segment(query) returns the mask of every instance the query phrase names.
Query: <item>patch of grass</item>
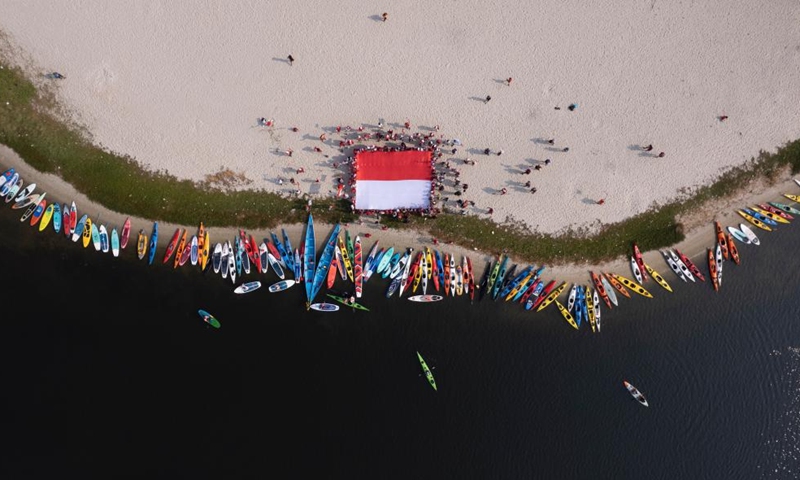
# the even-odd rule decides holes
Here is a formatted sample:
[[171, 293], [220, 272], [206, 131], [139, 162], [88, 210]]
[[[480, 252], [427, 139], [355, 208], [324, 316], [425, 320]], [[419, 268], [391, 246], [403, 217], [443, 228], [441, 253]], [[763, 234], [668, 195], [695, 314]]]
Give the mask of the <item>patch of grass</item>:
[[[253, 182], [242, 173], [224, 170], [207, 176], [203, 182], [180, 180], [166, 173], [146, 170], [131, 158], [113, 154], [93, 145], [79, 127], [68, 125], [52, 114], [58, 107], [46, 91], [38, 90], [21, 69], [0, 60], [0, 142], [15, 150], [25, 161], [40, 171], [56, 174], [85, 194], [92, 200], [120, 212], [151, 219], [189, 225], [202, 221], [209, 226], [232, 226], [251, 229], [272, 228], [280, 224], [306, 221], [305, 200], [288, 199], [266, 191], [236, 190]], [[645, 251], [673, 245], [683, 239], [683, 228], [675, 219], [690, 209], [736, 193], [753, 180], [764, 179], [771, 183], [777, 180], [779, 173], [788, 166], [793, 174], [800, 172], [800, 139], [782, 147], [774, 154], [762, 153], [743, 165], [729, 169], [715, 181], [692, 192], [683, 191], [677, 200], [667, 204], [654, 206], [648, 211], [618, 223], [598, 226], [596, 233], [590, 235], [586, 229], [571, 229], [557, 235], [544, 235], [528, 231], [512, 221], [497, 223], [489, 219], [453, 214], [440, 214], [436, 218], [414, 217], [407, 224], [385, 216], [383, 222], [393, 228], [412, 228], [464, 246], [495, 254], [504, 253], [538, 264], [595, 263], [629, 254], [634, 240]], [[314, 215], [318, 221], [330, 223], [350, 223], [357, 219], [346, 200], [323, 199], [314, 201]]]

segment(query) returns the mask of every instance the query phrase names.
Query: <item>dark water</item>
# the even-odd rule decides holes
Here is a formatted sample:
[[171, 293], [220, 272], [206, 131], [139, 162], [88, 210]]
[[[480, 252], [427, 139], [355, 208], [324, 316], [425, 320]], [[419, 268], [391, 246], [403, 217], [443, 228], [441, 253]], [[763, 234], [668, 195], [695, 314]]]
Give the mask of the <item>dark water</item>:
[[[382, 298], [387, 282], [373, 277], [364, 292], [370, 312], [305, 312], [302, 287], [272, 295], [264, 288], [244, 296], [233, 294], [231, 282], [189, 267], [147, 266], [130, 248], [117, 260], [18, 221], [21, 211], [0, 207], [3, 311], [0, 356], [3, 362], [0, 479], [106, 474], [109, 478], [448, 478], [778, 479], [799, 477], [800, 397], [800, 309], [796, 225], [761, 235], [762, 247], [741, 246], [742, 266], [727, 262], [722, 290], [715, 294], [708, 284], [684, 284], [659, 264], [676, 293], [670, 294], [649, 282], [655, 300], [620, 298], [620, 308], [604, 311], [602, 334], [571, 330], [553, 307], [541, 313], [525, 312], [520, 306], [486, 300], [473, 306], [463, 297], [428, 305]], [[416, 349], [433, 365], [439, 391], [434, 393], [420, 373]], [[642, 389], [651, 408], [640, 407], [623, 388], [623, 378]], [[198, 307], [216, 314], [223, 327], [210, 330], [196, 315]], [[275, 276], [259, 276], [268, 285]]]

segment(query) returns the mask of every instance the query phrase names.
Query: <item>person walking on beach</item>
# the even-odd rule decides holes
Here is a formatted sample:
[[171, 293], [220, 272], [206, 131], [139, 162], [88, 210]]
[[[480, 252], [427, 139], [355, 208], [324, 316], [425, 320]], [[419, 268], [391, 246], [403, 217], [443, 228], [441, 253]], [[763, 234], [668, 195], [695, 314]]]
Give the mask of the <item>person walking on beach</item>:
[[605, 200], [601, 198], [602, 199], [600, 199], [595, 202], [599, 205], [603, 205], [605, 202]]
[[504, 186], [502, 189], [501, 187], [500, 194], [503, 195], [507, 194], [507, 190]]
[[507, 85], [510, 86], [512, 82], [513, 78], [512, 77], [508, 77], [506, 80]]
[[546, 159], [544, 163], [545, 165], [549, 165], [551, 163], [551, 159], [547, 158], [549, 159]]
[[491, 100], [491, 96], [489, 95], [487, 95], [485, 99], [485, 103], [487, 103]]
[[656, 156], [659, 158], [661, 158], [665, 157], [665, 152], [661, 151], [663, 152], [661, 152]]
[[538, 171], [542, 169], [542, 166], [539, 164], [538, 164], [534, 166], [534, 169]]
[[650, 144], [641, 148], [644, 149], [642, 150], [649, 152], [653, 150], [653, 146], [654, 145]]
[[388, 13], [384, 12], [382, 15], [382, 21], [385, 22], [387, 21], [388, 17]]
[[528, 175], [532, 172], [530, 168], [528, 168], [522, 172], [523, 174]]
[[295, 59], [294, 58], [290, 53], [287, 58], [288, 61], [290, 66], [292, 66]]

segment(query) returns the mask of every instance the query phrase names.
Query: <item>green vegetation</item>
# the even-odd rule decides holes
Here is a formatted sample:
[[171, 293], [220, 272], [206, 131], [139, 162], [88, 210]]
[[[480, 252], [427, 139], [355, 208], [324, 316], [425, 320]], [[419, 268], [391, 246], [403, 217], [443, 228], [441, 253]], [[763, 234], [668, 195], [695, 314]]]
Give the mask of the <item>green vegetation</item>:
[[[243, 175], [226, 170], [207, 176], [204, 182], [181, 181], [166, 173], [147, 171], [130, 158], [115, 155], [93, 145], [76, 126], [67, 125], [52, 114], [57, 107], [46, 90], [38, 90], [19, 68], [0, 62], [0, 142], [15, 150], [24, 160], [38, 170], [58, 175], [96, 202], [126, 214], [192, 226], [202, 220], [208, 226], [231, 226], [251, 229], [272, 228], [279, 224], [305, 222], [305, 202], [301, 199], [289, 199], [264, 191], [234, 191], [230, 189], [249, 182]], [[648, 211], [619, 223], [599, 226], [599, 233], [590, 236], [584, 231], [570, 231], [557, 235], [534, 234], [509, 222], [498, 224], [488, 219], [452, 214], [441, 214], [435, 218], [415, 217], [405, 224], [389, 218], [383, 221], [393, 228], [409, 228], [428, 232], [433, 236], [483, 251], [498, 253], [504, 252], [532, 262], [554, 264], [573, 262], [595, 263], [629, 253], [632, 242], [636, 241], [644, 251], [675, 244], [683, 239], [682, 226], [675, 222], [679, 215], [710, 201], [732, 195], [753, 179], [765, 179], [771, 182], [787, 167], [795, 174], [800, 171], [800, 140], [785, 145], [774, 154], [762, 153], [742, 166], [730, 169], [712, 184], [684, 194], [674, 202], [654, 206]], [[357, 218], [350, 212], [349, 201], [315, 200], [313, 212], [318, 223], [353, 222]]]

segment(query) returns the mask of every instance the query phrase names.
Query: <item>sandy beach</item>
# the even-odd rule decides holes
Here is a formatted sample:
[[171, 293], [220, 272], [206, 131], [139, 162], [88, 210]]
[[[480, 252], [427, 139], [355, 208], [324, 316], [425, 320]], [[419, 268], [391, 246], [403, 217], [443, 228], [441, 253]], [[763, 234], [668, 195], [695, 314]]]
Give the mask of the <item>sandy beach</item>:
[[[139, 3], [84, 1], [50, 5], [0, 0], [0, 30], [8, 36], [6, 50], [40, 82], [52, 84], [69, 120], [86, 128], [97, 145], [134, 158], [147, 168], [198, 181], [226, 167], [253, 180], [247, 187], [290, 194], [296, 188], [277, 180], [297, 177], [302, 193], [315, 197], [333, 195], [336, 179], [347, 174], [342, 162], [350, 152], [340, 149], [337, 127], [374, 131], [381, 122], [385, 128], [422, 132], [461, 141], [455, 153], [446, 157], [470, 189], [460, 198], [475, 201], [468, 214], [485, 216], [491, 206], [495, 221], [514, 220], [545, 234], [572, 228], [593, 229], [637, 214], [714, 179], [726, 169], [800, 137], [800, 5], [788, 1], [763, 5], [745, 1], [674, 4], [666, 2], [548, 2], [537, 6], [507, 1], [429, 5], [405, 0], [377, 8], [350, 1], [316, 5], [239, 1], [197, 10], [189, 2]], [[732, 206], [746, 199], [736, 198], [699, 213], [688, 226], [685, 254], [697, 255], [713, 242], [712, 218], [739, 223]], [[87, 212], [103, 210], [54, 176], [28, 173], [65, 201], [72, 198]], [[421, 246], [431, 239], [410, 233], [375, 231], [371, 240], [398, 246]], [[749, 188], [747, 201], [777, 198], [791, 182]], [[586, 282], [587, 265], [559, 266], [560, 279]], [[0, 153], [4, 166], [21, 163], [7, 148]], [[125, 213], [102, 212], [103, 218], [123, 223]], [[658, 251], [644, 256], [665, 270]], [[600, 268], [628, 271], [622, 260]], [[293, 239], [300, 238], [301, 224], [287, 228]], [[67, 76], [61, 81], [43, 77], [52, 70]], [[455, 209], [452, 185], [447, 183], [450, 208]], [[259, 125], [259, 118], [270, 119], [271, 126]], [[235, 227], [218, 234], [231, 237]], [[153, 222], [139, 218], [143, 229]], [[452, 245], [452, 253], [468, 253]], [[531, 194], [527, 180], [538, 190]]]

